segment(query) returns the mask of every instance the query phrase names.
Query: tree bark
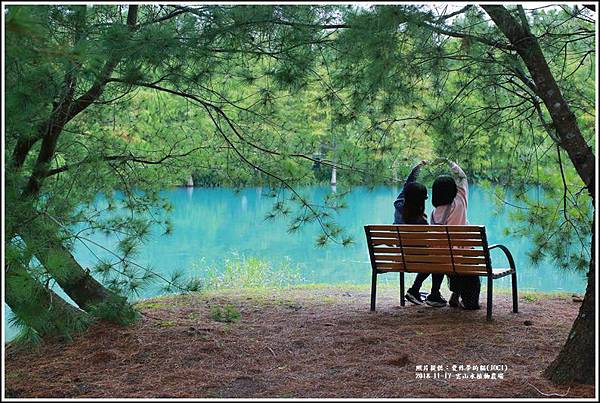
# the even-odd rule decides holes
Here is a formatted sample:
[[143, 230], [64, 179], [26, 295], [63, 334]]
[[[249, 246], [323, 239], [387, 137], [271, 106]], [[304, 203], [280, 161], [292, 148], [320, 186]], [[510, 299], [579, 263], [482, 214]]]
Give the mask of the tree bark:
[[544, 372], [545, 376], [556, 383], [562, 384], [572, 382], [577, 382], [587, 384], [594, 384], [595, 380], [594, 350], [595, 340], [595, 325], [594, 320], [595, 310], [595, 276], [594, 265], [595, 259], [593, 246], [595, 238], [595, 232], [592, 228], [593, 233], [592, 240], [592, 257], [588, 274], [588, 282], [585, 296], [576, 319], [571, 329], [565, 345], [557, 357]]
[[41, 337], [63, 335], [71, 335], [74, 331], [81, 330], [85, 324], [90, 322], [91, 318], [84, 312], [67, 302], [51, 290], [45, 287], [30, 275], [24, 265], [12, 264], [6, 268], [5, 287], [5, 301], [15, 314], [38, 333]]
[[[576, 118], [562, 94], [550, 70], [536, 37], [532, 35], [525, 19], [522, 27], [504, 6], [482, 5], [482, 7], [515, 48], [527, 67], [535, 85], [536, 94], [542, 99], [551, 116], [553, 125], [560, 140], [560, 146], [565, 149], [592, 199], [593, 206], [595, 206], [595, 157], [592, 150], [583, 137], [577, 123]], [[588, 275], [588, 282], [585, 296], [579, 313], [573, 325], [566, 343], [556, 359], [544, 372], [547, 377], [557, 383], [578, 382], [588, 384], [595, 384], [595, 282], [594, 251], [595, 229], [592, 223], [591, 260]]]
[[[57, 237], [60, 228], [46, 216], [40, 215], [33, 220], [24, 228], [20, 228], [19, 234], [23, 240], [29, 247], [33, 247], [35, 256], [51, 275], [70, 298], [83, 310], [88, 310], [95, 305], [107, 301], [112, 297], [117, 297], [95, 279], [78, 263], [68, 249], [64, 247], [62, 240]], [[55, 263], [60, 261], [60, 267]]]

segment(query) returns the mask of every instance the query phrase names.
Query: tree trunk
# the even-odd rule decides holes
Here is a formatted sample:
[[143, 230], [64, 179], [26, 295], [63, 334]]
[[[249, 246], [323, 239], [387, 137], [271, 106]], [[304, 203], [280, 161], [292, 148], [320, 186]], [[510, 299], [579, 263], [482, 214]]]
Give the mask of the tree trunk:
[[41, 337], [61, 335], [68, 336], [75, 331], [82, 330], [92, 319], [84, 312], [67, 302], [51, 290], [45, 287], [30, 275], [26, 268], [21, 265], [13, 264], [6, 267], [5, 288], [5, 301], [14, 313], [18, 317], [35, 330]]
[[[595, 205], [595, 157], [591, 148], [583, 138], [575, 117], [563, 96], [550, 70], [537, 40], [531, 33], [525, 19], [522, 26], [503, 6], [489, 5], [481, 5], [515, 48], [527, 67], [535, 84], [535, 92], [543, 101], [551, 116], [553, 125], [560, 140], [560, 146], [566, 150], [573, 164], [591, 196], [593, 205]], [[594, 248], [595, 232], [592, 224], [591, 260], [586, 293], [579, 314], [572, 327], [567, 342], [555, 360], [545, 371], [545, 375], [553, 381], [558, 383], [579, 382], [587, 384], [595, 384], [595, 367], [594, 363], [595, 341], [595, 285]]]
[[592, 245], [592, 257], [588, 274], [588, 282], [585, 296], [578, 315], [569, 334], [565, 345], [557, 357], [544, 372], [544, 375], [554, 382], [561, 384], [568, 383], [573, 381], [588, 384], [595, 384], [594, 350], [595, 334], [594, 307], [595, 309], [595, 276], [594, 265], [595, 259], [593, 247], [595, 238], [595, 232], [593, 228]]
[[40, 215], [30, 222], [26, 228], [20, 228], [19, 234], [28, 247], [32, 248], [36, 257], [39, 261], [53, 277], [65, 292], [81, 309], [86, 310], [97, 304], [108, 301], [114, 294], [95, 279], [80, 265], [58, 237], [60, 229], [47, 216]]

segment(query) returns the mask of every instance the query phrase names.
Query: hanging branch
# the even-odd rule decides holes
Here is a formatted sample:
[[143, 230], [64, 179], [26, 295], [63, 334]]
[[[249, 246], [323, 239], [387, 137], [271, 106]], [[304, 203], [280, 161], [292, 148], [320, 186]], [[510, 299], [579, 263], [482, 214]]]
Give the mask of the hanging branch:
[[208, 105], [201, 105], [204, 107], [213, 123], [218, 131], [242, 161], [255, 169], [280, 182], [294, 194], [303, 206], [307, 207], [315, 217], [321, 228], [323, 233], [327, 236], [327, 238], [338, 244], [343, 244], [339, 242], [331, 235], [322, 221], [319, 213], [314, 210], [311, 204], [306, 201], [287, 181], [255, 164], [250, 161], [239, 151], [224, 132], [212, 114]]

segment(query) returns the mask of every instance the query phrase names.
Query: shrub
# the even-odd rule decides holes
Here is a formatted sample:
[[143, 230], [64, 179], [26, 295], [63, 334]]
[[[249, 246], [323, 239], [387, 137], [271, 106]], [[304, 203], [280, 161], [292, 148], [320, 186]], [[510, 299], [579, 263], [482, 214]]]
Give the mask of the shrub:
[[236, 322], [241, 316], [238, 310], [232, 305], [228, 304], [223, 307], [219, 306], [212, 306], [210, 312], [211, 319], [220, 322]]
[[301, 283], [303, 282], [299, 266], [292, 266], [289, 259], [276, 266], [264, 260], [255, 257], [235, 256], [232, 258], [226, 259], [221, 269], [213, 266], [203, 268], [204, 273], [198, 277], [204, 278], [204, 283], [205, 289], [210, 290], [250, 288], [282, 288]]

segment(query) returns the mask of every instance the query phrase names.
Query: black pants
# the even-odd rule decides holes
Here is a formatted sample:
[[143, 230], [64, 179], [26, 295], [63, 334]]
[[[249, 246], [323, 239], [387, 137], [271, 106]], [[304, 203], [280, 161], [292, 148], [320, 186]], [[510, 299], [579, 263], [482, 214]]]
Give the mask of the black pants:
[[[432, 283], [431, 294], [440, 294], [440, 288], [443, 281], [444, 274], [434, 273], [436, 274], [432, 274]], [[418, 273], [416, 277], [410, 290], [414, 292], [414, 293], [418, 293], [424, 281], [431, 273]]]
[[449, 287], [451, 291], [459, 294], [465, 309], [479, 309], [479, 298], [481, 285], [480, 276], [470, 276], [448, 275]]

